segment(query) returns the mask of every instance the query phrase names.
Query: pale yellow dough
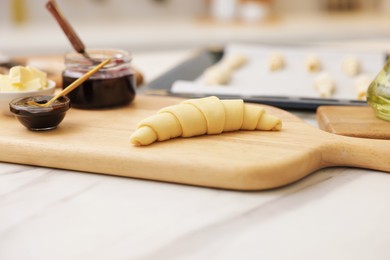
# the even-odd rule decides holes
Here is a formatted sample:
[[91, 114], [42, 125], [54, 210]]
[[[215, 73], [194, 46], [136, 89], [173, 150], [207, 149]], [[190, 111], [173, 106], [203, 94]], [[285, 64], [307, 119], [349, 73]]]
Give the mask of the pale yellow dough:
[[225, 111], [224, 106], [220, 100], [217, 97], [213, 96], [206, 99], [200, 98], [202, 99], [192, 99], [182, 102], [182, 104], [188, 104], [192, 105], [198, 109], [200, 113], [205, 117], [206, 123], [207, 134], [218, 134], [222, 133], [224, 127], [225, 121]]
[[223, 85], [228, 84], [231, 79], [233, 73], [231, 69], [229, 67], [221, 65], [215, 65], [211, 67], [210, 67], [205, 71], [204, 76], [204, 80], [206, 84], [211, 85]]
[[311, 55], [312, 56], [308, 56], [305, 60], [305, 66], [307, 71], [311, 73], [317, 72], [321, 70], [321, 63], [318, 57]]
[[269, 57], [268, 62], [268, 67], [270, 71], [274, 71], [281, 70], [285, 67], [285, 60], [284, 56], [278, 53], [274, 53]]
[[243, 66], [247, 63], [247, 57], [243, 55], [239, 54], [235, 54], [228, 56], [223, 59], [216, 65], [214, 65], [206, 69], [204, 75], [204, 82], [209, 85], [226, 85], [230, 82], [233, 75], [235, 71]]
[[350, 56], [349, 57], [345, 57], [342, 62], [342, 71], [348, 76], [355, 76], [359, 74], [361, 70], [361, 65], [359, 61], [356, 57]]
[[233, 54], [223, 59], [222, 63], [229, 68], [233, 70], [238, 69], [243, 66], [247, 63], [247, 57], [243, 55], [239, 54]]
[[321, 97], [326, 98], [330, 98], [333, 94], [335, 90], [335, 83], [333, 79], [328, 73], [325, 72], [321, 74], [317, 76], [317, 77], [315, 80], [315, 87]]
[[163, 141], [178, 137], [189, 137], [207, 134], [219, 134], [223, 132], [242, 130], [256, 130], [277, 131], [281, 130], [282, 124], [281, 118], [268, 114], [262, 106], [246, 104], [241, 99], [227, 100], [221, 100], [214, 96], [204, 98], [187, 100], [177, 105], [169, 106], [162, 109], [156, 114], [142, 120], [138, 125], [136, 130], [130, 138], [131, 143], [138, 146], [148, 145], [156, 141]]
[[364, 74], [356, 78], [355, 85], [357, 96], [356, 94], [357, 99], [362, 100], [366, 100], [367, 90], [373, 79], [374, 78]]

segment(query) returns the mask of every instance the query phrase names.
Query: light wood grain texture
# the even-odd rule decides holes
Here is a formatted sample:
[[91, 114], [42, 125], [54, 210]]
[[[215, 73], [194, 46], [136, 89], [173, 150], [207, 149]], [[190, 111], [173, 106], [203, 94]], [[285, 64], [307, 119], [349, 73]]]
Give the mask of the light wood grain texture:
[[376, 117], [371, 107], [325, 106], [317, 108], [317, 121], [320, 128], [328, 132], [340, 135], [356, 137], [379, 139], [386, 139], [390, 140], [390, 122], [382, 120]]
[[4, 116], [0, 118], [0, 161], [59, 168], [179, 183], [221, 188], [245, 190], [257, 190], [277, 187], [297, 181], [320, 168], [339, 165], [368, 168], [390, 172], [390, 141], [362, 139], [333, 135], [310, 126], [288, 112], [272, 107], [265, 106], [268, 112], [283, 118], [283, 129], [279, 132], [243, 131], [188, 138], [179, 138], [142, 147], [135, 147], [129, 143], [129, 138], [137, 123], [142, 119], [153, 114], [162, 107], [178, 103], [183, 100], [169, 97], [138, 96], [133, 104], [123, 108], [107, 110], [83, 110], [71, 109], [60, 126], [56, 130], [44, 132], [31, 132], [20, 125], [14, 118]]

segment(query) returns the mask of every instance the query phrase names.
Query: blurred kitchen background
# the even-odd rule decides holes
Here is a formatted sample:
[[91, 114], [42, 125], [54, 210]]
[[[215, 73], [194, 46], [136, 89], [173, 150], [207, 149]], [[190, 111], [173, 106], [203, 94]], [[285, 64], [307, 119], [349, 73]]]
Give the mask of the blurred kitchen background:
[[[59, 6], [88, 48], [110, 47], [136, 51], [187, 48], [200, 48], [225, 44], [230, 42], [281, 43], [285, 44], [327, 42], [385, 40], [390, 37], [390, 0], [224, 0], [57, 0]], [[62, 53], [72, 49], [57, 23], [45, 7], [45, 0], [0, 0], [0, 52], [10, 55], [17, 55], [51, 53]]]

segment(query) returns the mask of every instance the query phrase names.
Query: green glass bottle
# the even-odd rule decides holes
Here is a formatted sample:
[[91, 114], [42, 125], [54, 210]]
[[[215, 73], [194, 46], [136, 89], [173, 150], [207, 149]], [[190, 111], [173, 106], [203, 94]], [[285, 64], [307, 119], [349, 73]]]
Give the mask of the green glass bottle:
[[370, 85], [367, 92], [367, 100], [368, 104], [372, 107], [377, 117], [386, 121], [390, 121], [390, 59], [388, 59], [384, 67]]

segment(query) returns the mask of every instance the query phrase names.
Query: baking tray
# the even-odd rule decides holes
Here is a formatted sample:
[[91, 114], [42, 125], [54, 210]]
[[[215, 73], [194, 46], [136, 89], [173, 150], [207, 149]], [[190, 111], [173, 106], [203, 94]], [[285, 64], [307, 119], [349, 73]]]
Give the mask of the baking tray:
[[[193, 81], [197, 79], [203, 73], [205, 69], [215, 64], [223, 57], [225, 50], [222, 48], [218, 49], [208, 49], [200, 51], [192, 57], [181, 63], [164, 74], [152, 81], [143, 88], [143, 92], [147, 94], [176, 96], [188, 98], [195, 98], [213, 95], [217, 96], [220, 98], [240, 98], [247, 102], [258, 103], [274, 106], [285, 109], [307, 110], [312, 111], [316, 110], [320, 106], [328, 105], [335, 106], [367, 106], [366, 102], [361, 100], [353, 99], [327, 98], [300, 97], [273, 95], [226, 95], [218, 93], [209, 93], [205, 94], [201, 93], [173, 93], [171, 90], [173, 84], [178, 80]], [[383, 55], [383, 61], [385, 61], [387, 57], [385, 53]]]

